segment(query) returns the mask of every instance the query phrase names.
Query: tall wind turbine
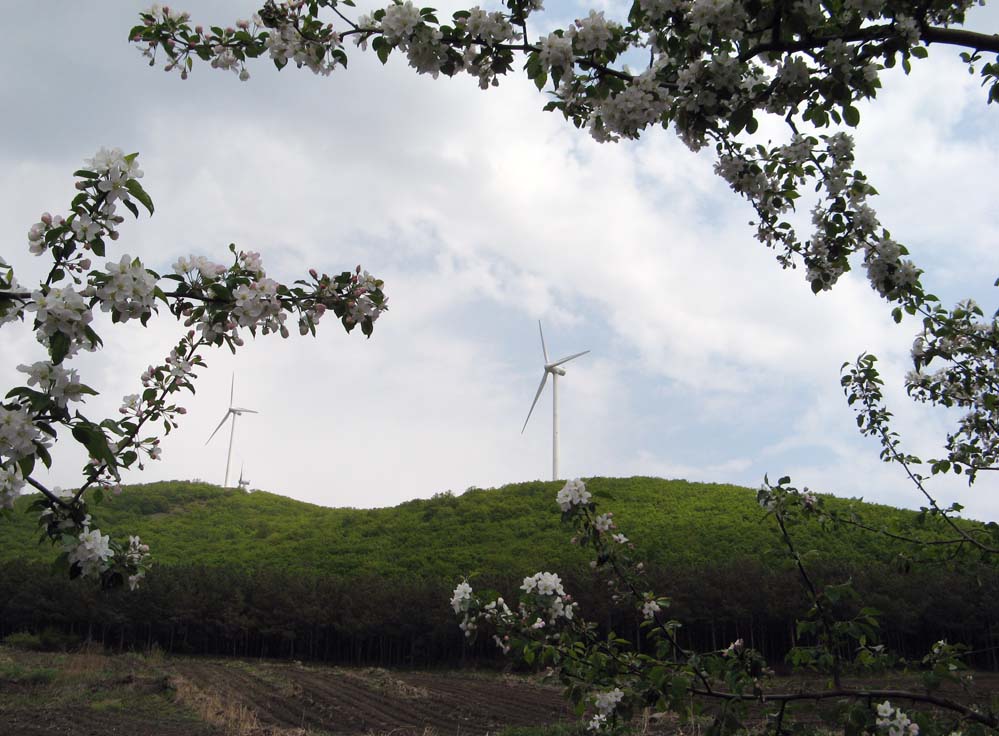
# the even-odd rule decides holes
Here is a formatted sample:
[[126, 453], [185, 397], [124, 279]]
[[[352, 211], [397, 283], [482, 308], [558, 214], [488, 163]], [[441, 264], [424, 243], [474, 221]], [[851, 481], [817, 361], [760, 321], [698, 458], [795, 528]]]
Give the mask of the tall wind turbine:
[[206, 446], [227, 421], [231, 418], [230, 437], [228, 449], [227, 460], [224, 483], [224, 487], [228, 487], [228, 478], [230, 467], [234, 433], [236, 418], [245, 413], [258, 413], [257, 411], [244, 408], [238, 408], [233, 406], [234, 389], [234, 374], [231, 381], [230, 399], [230, 405], [225, 415], [206, 442]]
[[544, 370], [542, 379], [529, 411], [522, 430], [522, 435], [535, 406], [546, 384], [549, 374], [552, 376], [553, 412], [552, 453], [553, 457], [552, 464], [552, 480], [558, 480], [559, 446], [558, 399], [558, 378], [567, 374], [560, 366], [589, 352], [588, 350], [577, 353], [553, 362], [549, 360], [540, 320], [539, 321], [539, 330], [544, 358]]

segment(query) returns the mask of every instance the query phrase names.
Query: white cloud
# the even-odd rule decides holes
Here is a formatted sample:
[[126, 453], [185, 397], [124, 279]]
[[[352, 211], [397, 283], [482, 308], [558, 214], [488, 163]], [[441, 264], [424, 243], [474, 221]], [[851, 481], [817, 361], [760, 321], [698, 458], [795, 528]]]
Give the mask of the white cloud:
[[[294, 280], [310, 265], [333, 272], [360, 264], [385, 279], [391, 306], [371, 340], [346, 335], [330, 318], [317, 339], [260, 340], [235, 356], [213, 352], [183, 427], [164, 442], [164, 460], [141, 478], [199, 477], [219, 482], [224, 468], [225, 442], [203, 443], [224, 412], [232, 373], [239, 402], [261, 411], [238, 421], [233, 460], [257, 486], [328, 505], [379, 506], [444, 490], [549, 477], [551, 399], [542, 398], [523, 437], [518, 433], [540, 377], [536, 319], [543, 318], [553, 356], [590, 348], [560, 384], [563, 469], [567, 475], [661, 474], [756, 485], [766, 471], [825, 489], [913, 505], [902, 478], [877, 463], [877, 446], [858, 437], [838, 384], [838, 365], [865, 350], [877, 351], [897, 388], [913, 327], [896, 328], [859, 273], [818, 298], [811, 295], [800, 271], [782, 272], [746, 224], [752, 213], [712, 174], [709, 154], [692, 155], [668, 133], [653, 131], [639, 144], [600, 145], [541, 107], [544, 102], [527, 80], [514, 78], [485, 93], [471, 80], [420, 79], [397, 58], [383, 68], [371, 54], [355, 54], [350, 69], [323, 80], [293, 69], [278, 74], [259, 64], [248, 84], [200, 66], [188, 82], [145, 68], [122, 38], [135, 10], [92, 3], [83, 12], [45, 18], [45, 32], [62, 40], [75, 65], [35, 58], [18, 87], [25, 108], [43, 108], [53, 87], [64, 89], [82, 127], [59, 129], [59, 146], [46, 145], [54, 131], [14, 116], [0, 122], [0, 234], [16, 245], [42, 209], [56, 210], [73, 195], [68, 174], [100, 144], [139, 149], [158, 214], [126, 226], [120, 247], [161, 269], [192, 251], [223, 260], [228, 242], [261, 252], [272, 275]], [[881, 219], [956, 292], [966, 285], [978, 295], [999, 267], [990, 244], [996, 231], [994, 157], [978, 123], [987, 113], [978, 84], [936, 50], [907, 80], [889, 76], [879, 101], [864, 113], [857, 154], [879, 190]], [[106, 351], [80, 364], [106, 394], [87, 406], [112, 413], [145, 365], [164, 356], [180, 327], [165, 320], [150, 330], [108, 330]], [[909, 410], [897, 390], [891, 396], [904, 433], [927, 455], [943, 429], [935, 414]], [[34, 50], [30, 39], [42, 31], [38, 16], [24, 10], [24, 45], [5, 48], [0, 63], [10, 68]], [[0, 333], [4, 355], [28, 350], [29, 339]], [[84, 82], [100, 71], [108, 99], [95, 99]], [[74, 24], [93, 28], [99, 40], [86, 47]], [[247, 14], [242, 2], [218, 10], [219, 19]], [[983, 500], [968, 510], [994, 518], [998, 509]], [[17, 252], [14, 263], [26, 274], [37, 266]], [[74, 474], [60, 469], [52, 482], [70, 484]], [[11, 385], [9, 365], [0, 374]]]

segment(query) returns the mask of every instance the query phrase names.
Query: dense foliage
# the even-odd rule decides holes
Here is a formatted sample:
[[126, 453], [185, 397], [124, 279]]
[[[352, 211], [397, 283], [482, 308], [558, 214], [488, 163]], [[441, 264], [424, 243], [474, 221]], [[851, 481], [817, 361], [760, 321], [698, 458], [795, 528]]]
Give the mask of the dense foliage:
[[[58, 576], [47, 575], [48, 547], [31, 545], [35, 532], [29, 515], [19, 513], [0, 530], [0, 628], [4, 632], [50, 626], [117, 646], [142, 648], [154, 643], [170, 651], [306, 657], [341, 662], [426, 665], [493, 659], [497, 653], [488, 642], [466, 644], [445, 601], [455, 579], [470, 572], [475, 585], [514, 594], [524, 576], [547, 564], [557, 564], [567, 587], [602, 626], [641, 635], [636, 616], [619, 611], [578, 548], [567, 546], [557, 507], [550, 502], [556, 483], [524, 483], [493, 490], [472, 489], [459, 496], [446, 493], [384, 509], [326, 509], [265, 492], [250, 493], [200, 484], [172, 482], [133, 487], [98, 508], [103, 529], [136, 528], [159, 549], [156, 572], [141, 589], [127, 595], [97, 590], [83, 582], [66, 587]], [[680, 638], [689, 644], [715, 649], [740, 636], [778, 663], [795, 642], [794, 619], [807, 604], [776, 538], [762, 521], [754, 493], [746, 488], [646, 478], [592, 479], [588, 485], [615, 497], [615, 518], [629, 529], [638, 553], [648, 560], [648, 581], [672, 592], [672, 613], [687, 622]], [[959, 636], [983, 650], [975, 659], [981, 666], [999, 666], [987, 645], [999, 605], [999, 579], [989, 567], [937, 564], [899, 575], [896, 562], [901, 546], [855, 529], [829, 536], [803, 527], [801, 541], [818, 570], [836, 581], [850, 576], [884, 614], [884, 634], [901, 652], [915, 651], [944, 636]], [[911, 512], [856, 502], [866, 523], [900, 534], [917, 532]], [[969, 595], [957, 599], [946, 592], [958, 580]], [[845, 512], [852, 502], [825, 497], [824, 501]]]

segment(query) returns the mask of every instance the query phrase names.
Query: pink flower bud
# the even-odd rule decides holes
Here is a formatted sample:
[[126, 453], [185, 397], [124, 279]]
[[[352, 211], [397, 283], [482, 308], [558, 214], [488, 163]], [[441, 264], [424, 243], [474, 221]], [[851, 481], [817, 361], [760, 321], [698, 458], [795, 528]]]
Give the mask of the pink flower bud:
[[318, 279], [318, 274], [316, 270], [317, 269], [311, 268], [313, 269], [309, 269], [309, 273], [312, 278], [314, 279]]
[[176, 410], [177, 413], [183, 415], [187, 413], [186, 408], [182, 407], [177, 407]]
[[114, 241], [118, 240], [119, 236], [119, 232], [113, 230], [109, 232], [109, 237]]
[[360, 274], [362, 270], [362, 268], [360, 264], [356, 266], [355, 272], [356, 274]]
[[194, 30], [198, 35], [202, 35], [203, 33], [203, 26], [199, 25], [196, 25]]
[[84, 270], [90, 269], [91, 265], [91, 262], [89, 258], [85, 258], [79, 261], [79, 267]]
[[44, 212], [41, 216], [41, 221], [47, 225], [51, 225], [52, 221], [52, 217], [50, 213]]

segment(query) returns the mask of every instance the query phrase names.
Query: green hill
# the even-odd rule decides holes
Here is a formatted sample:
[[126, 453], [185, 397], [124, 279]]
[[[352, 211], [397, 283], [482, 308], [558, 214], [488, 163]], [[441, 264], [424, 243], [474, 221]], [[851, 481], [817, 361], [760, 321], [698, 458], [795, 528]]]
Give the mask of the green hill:
[[[469, 573], [502, 571], [515, 575], [579, 565], [583, 558], [568, 542], [554, 498], [561, 483], [518, 483], [491, 490], [472, 489], [458, 496], [447, 493], [382, 509], [325, 508], [269, 493], [245, 491], [185, 482], [165, 482], [132, 487], [92, 509], [96, 525], [113, 535], [138, 534], [151, 545], [157, 565], [193, 564], [304, 569], [335, 575], [431, 576], [453, 579]], [[624, 479], [593, 478], [587, 481], [590, 491], [609, 493], [613, 499], [601, 502], [650, 563], [665, 567], [688, 566], [743, 558], [766, 559], [781, 550], [772, 522], [764, 520], [752, 490], [735, 486], [637, 477]], [[813, 529], [800, 530], [802, 547], [845, 562], [858, 562], [885, 554], [885, 538], [853, 531], [823, 536]], [[25, 513], [16, 513], [13, 523], [0, 524], [0, 559], [49, 560], [53, 550], [36, 544], [35, 520]], [[866, 520], [874, 526], [906, 532], [912, 523], [913, 513], [882, 506], [861, 504]], [[831, 507], [844, 509], [850, 502], [828, 497]], [[15, 509], [22, 512], [31, 500], [22, 498]]]
[[[282, 656], [350, 663], [432, 665], [496, 656], [487, 637], [468, 648], [447, 602], [455, 582], [470, 574], [474, 588], [492, 588], [513, 599], [523, 577], [539, 570], [558, 571], [588, 619], [619, 631], [637, 632], [636, 612], [617, 608], [603, 582], [590, 570], [585, 552], [571, 544], [554, 499], [560, 483], [519, 483], [492, 490], [472, 489], [459, 496], [446, 493], [384, 509], [330, 509], [263, 492], [252, 493], [187, 482], [166, 482], [133, 487], [93, 508], [95, 525], [114, 535], [138, 534], [152, 547], [154, 567], [138, 591], [99, 591], [91, 580], [68, 581], [48, 571], [57, 551], [38, 543], [34, 519], [25, 512], [31, 498], [19, 499], [12, 518], [0, 522], [0, 634], [48, 628], [127, 649], [158, 645], [166, 650], [249, 656]], [[647, 562], [649, 588], [672, 599], [671, 614], [684, 623], [679, 639], [695, 649], [716, 649], [741, 636], [776, 663], [796, 640], [794, 621], [809, 606], [772, 520], [765, 518], [750, 488], [640, 478], [587, 480], [588, 490], [612, 497], [601, 502]], [[999, 577], [995, 568], [966, 555], [954, 560], [938, 559], [902, 575], [893, 561], [904, 548], [884, 536], [851, 529], [824, 531], [815, 524], [795, 524], [791, 531], [819, 585], [853, 579], [868, 604], [883, 610], [883, 631], [896, 650], [919, 653], [941, 638], [970, 642], [985, 666], [999, 667], [992, 631], [999, 630]], [[859, 511], [868, 525], [904, 535], [917, 532], [914, 512], [826, 497], [827, 507]]]

